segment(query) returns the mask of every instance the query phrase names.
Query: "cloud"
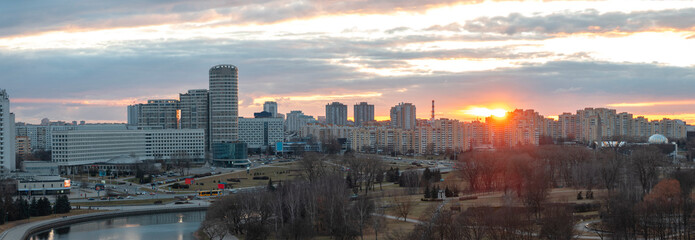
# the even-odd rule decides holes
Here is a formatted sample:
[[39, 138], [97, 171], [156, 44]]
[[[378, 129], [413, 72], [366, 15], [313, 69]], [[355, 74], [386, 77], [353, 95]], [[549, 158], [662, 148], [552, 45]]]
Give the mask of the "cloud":
[[463, 28], [464, 27], [457, 23], [451, 23], [449, 24], [444, 26], [438, 25], [433, 25], [423, 30], [427, 31], [443, 31], [460, 32]]
[[575, 12], [565, 12], [542, 15], [527, 16], [517, 13], [512, 13], [507, 16], [483, 17], [467, 21], [463, 28], [469, 32], [490, 33], [498, 33], [510, 35], [525, 33], [554, 34], [567, 33], [581, 33], [636, 32], [668, 29], [683, 30], [695, 30], [695, 8], [680, 9], [653, 11], [639, 11], [627, 13], [617, 12], [602, 13], [592, 9]]
[[695, 100], [676, 100], [674, 101], [668, 101], [646, 102], [624, 103], [617, 103], [609, 104], [606, 106], [615, 107], [651, 107], [655, 106], [674, 105], [695, 105]]
[[144, 0], [146, 1], [128, 0], [109, 3], [107, 8], [103, 3], [82, 0], [78, 1], [62, 1], [40, 2], [22, 1], [5, 4], [0, 8], [0, 36], [7, 36], [65, 30], [71, 31], [134, 27], [180, 23], [207, 24], [220, 24], [220, 22], [243, 25], [248, 24], [263, 24], [302, 19], [307, 19], [329, 15], [358, 14], [386, 14], [396, 12], [423, 12], [432, 8], [457, 4], [478, 4], [480, 0], [413, 1], [388, 0], [376, 1], [350, 0], [345, 1], [303, 0], [261, 0], [219, 1], [209, 0], [187, 1], [182, 0], [166, 1]]

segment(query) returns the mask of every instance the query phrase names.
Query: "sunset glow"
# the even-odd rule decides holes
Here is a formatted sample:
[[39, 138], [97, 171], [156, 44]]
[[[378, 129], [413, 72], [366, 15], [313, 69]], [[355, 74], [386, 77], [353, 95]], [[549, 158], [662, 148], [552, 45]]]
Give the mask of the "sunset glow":
[[[206, 70], [215, 64], [230, 63], [239, 68], [239, 115], [252, 116], [265, 101], [276, 101], [282, 114], [297, 110], [316, 117], [325, 115], [325, 104], [335, 101], [350, 105], [365, 101], [375, 104], [375, 115], [388, 116], [391, 107], [400, 102], [408, 102], [417, 106], [419, 116], [429, 118], [431, 100], [436, 100], [436, 117], [470, 121], [489, 116], [504, 116], [505, 112], [516, 108], [533, 109], [548, 117], [589, 107], [608, 107], [648, 115], [668, 114], [689, 117], [693, 114], [694, 59], [695, 25], [692, 20], [695, 9], [691, 1], [641, 1], [631, 5], [619, 0], [593, 1], [420, 1], [327, 1], [269, 0], [211, 4], [207, 2], [140, 2], [135, 12], [128, 2], [115, 3], [107, 9], [77, 1], [72, 4], [19, 2], [5, 9], [6, 24], [0, 26], [1, 87], [12, 90], [18, 121], [37, 122], [44, 118], [125, 121], [123, 106], [161, 98], [174, 98], [190, 89], [208, 89]], [[56, 109], [53, 104], [70, 105], [71, 111]]]
[[491, 116], [502, 117], [506, 116], [507, 110], [499, 108], [495, 109], [490, 109], [483, 107], [474, 107], [463, 111], [465, 114], [472, 115], [479, 117], [487, 117]]

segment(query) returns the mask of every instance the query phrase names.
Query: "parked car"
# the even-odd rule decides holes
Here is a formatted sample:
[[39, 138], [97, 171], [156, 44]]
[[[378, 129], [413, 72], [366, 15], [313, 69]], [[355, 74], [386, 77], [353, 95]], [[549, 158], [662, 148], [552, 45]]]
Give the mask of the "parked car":
[[87, 200], [91, 201], [95, 200], [95, 198], [90, 198]]

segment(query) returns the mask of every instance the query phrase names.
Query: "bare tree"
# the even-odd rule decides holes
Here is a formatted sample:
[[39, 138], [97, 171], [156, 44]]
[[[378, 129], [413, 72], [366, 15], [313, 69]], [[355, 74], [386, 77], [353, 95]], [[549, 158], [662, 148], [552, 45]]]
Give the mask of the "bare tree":
[[305, 178], [311, 182], [315, 182], [319, 178], [324, 175], [326, 171], [326, 167], [324, 161], [320, 155], [316, 153], [306, 152], [308, 153], [304, 153], [303, 157], [300, 159], [299, 164]]
[[406, 196], [394, 196], [393, 200], [397, 216], [403, 218], [404, 221], [407, 221], [407, 217], [409, 214], [411, 210], [413, 205], [409, 198]]
[[664, 164], [665, 160], [663, 155], [659, 151], [658, 149], [648, 148], [639, 148], [634, 150], [630, 156], [630, 168], [637, 178], [642, 188], [643, 194], [647, 194], [651, 189], [657, 182], [659, 173], [658, 171], [658, 167]]
[[201, 229], [203, 233], [205, 233], [210, 240], [223, 240], [224, 238], [227, 234], [227, 230], [224, 226], [224, 224], [217, 219], [213, 219], [215, 220], [205, 220], [201, 225], [200, 229]]

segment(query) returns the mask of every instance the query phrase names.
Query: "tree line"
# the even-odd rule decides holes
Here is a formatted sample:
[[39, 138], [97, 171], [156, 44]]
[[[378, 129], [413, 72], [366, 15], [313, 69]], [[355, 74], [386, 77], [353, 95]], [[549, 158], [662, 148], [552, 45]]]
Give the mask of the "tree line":
[[336, 239], [355, 239], [363, 235], [365, 230], [371, 226], [378, 225], [372, 215], [376, 210], [376, 203], [368, 196], [352, 197], [350, 188], [342, 173], [327, 167], [320, 169], [312, 168], [305, 172], [305, 178], [280, 182], [275, 186], [259, 192], [243, 192], [224, 197], [212, 204], [206, 215], [206, 219], [202, 224], [200, 230], [212, 240], [223, 239], [226, 234], [241, 236], [245, 239], [265, 239], [269, 238], [288, 239], [307, 239], [317, 236], [330, 236]]
[[0, 224], [3, 224], [8, 221], [13, 221], [26, 219], [31, 217], [42, 216], [46, 216], [54, 213], [58, 214], [63, 213], [69, 213], [71, 209], [68, 197], [65, 195], [60, 195], [56, 196], [55, 204], [51, 204], [50, 200], [46, 197], [36, 198], [32, 198], [31, 201], [21, 197], [14, 199], [9, 195], [5, 195], [4, 199], [0, 199]]

